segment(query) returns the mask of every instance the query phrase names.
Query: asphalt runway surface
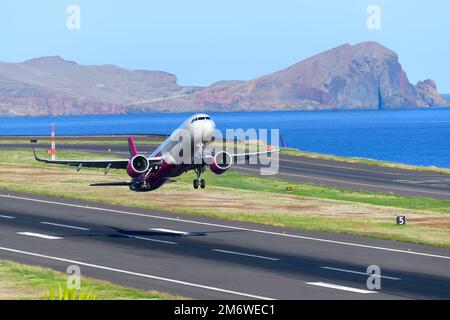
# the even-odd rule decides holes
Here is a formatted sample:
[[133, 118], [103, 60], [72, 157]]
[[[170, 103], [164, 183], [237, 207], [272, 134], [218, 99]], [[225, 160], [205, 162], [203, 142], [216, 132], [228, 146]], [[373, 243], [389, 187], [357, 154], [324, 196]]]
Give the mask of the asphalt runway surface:
[[[409, 170], [385, 167], [374, 165], [350, 163], [338, 161], [317, 159], [297, 156], [280, 155], [279, 170], [276, 177], [289, 181], [310, 183], [320, 185], [338, 187], [363, 191], [438, 199], [450, 200], [450, 174], [427, 171]], [[126, 142], [126, 136], [117, 136], [107, 137], [103, 136], [94, 140], [105, 139], [104, 143], [97, 145], [84, 145], [70, 144], [70, 139], [80, 139], [76, 137], [65, 138], [64, 142], [57, 142], [57, 149], [80, 150], [108, 154], [128, 156], [128, 147], [124, 145], [118, 145], [108, 144], [107, 139], [122, 139]], [[0, 144], [0, 149], [26, 148], [49, 149], [48, 144]], [[253, 165], [235, 166], [232, 170], [243, 172], [254, 175], [260, 175], [260, 167]], [[139, 136], [137, 140], [138, 149], [144, 153], [153, 151], [157, 146], [146, 144], [139, 144]], [[15, 139], [30, 139], [25, 137], [15, 137]], [[80, 137], [84, 140], [88, 137]]]
[[[79, 265], [82, 275], [111, 281], [115, 283], [141, 289], [153, 289], [197, 299], [450, 299], [450, 250], [361, 237], [312, 232], [196, 217], [184, 215], [179, 217], [173, 214], [140, 209], [103, 205], [79, 201], [3, 192], [0, 196], [0, 258], [49, 267], [64, 272], [69, 265]], [[380, 266], [380, 289], [367, 288], [367, 268], [370, 264]]]

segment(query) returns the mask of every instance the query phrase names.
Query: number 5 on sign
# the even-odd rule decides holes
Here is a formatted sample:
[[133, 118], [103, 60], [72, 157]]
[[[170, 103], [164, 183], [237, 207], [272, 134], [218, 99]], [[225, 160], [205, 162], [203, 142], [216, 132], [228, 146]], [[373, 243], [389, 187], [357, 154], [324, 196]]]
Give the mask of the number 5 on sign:
[[405, 225], [406, 223], [406, 217], [404, 216], [398, 216], [397, 219], [397, 225]]

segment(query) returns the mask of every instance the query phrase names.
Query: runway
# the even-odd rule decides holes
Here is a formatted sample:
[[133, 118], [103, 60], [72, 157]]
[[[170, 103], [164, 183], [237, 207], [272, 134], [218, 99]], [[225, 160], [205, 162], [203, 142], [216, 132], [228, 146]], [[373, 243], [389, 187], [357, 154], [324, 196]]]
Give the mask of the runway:
[[[197, 299], [450, 299], [450, 250], [367, 238], [297, 230], [183, 215], [178, 217], [174, 214], [131, 208], [103, 205], [79, 201], [3, 192], [0, 196], [0, 258], [49, 267], [62, 271], [72, 264], [80, 265], [83, 275], [137, 288], [158, 290]], [[381, 289], [370, 289], [365, 285], [368, 277], [366, 270], [369, 265], [378, 265], [381, 269]]]
[[[450, 200], [450, 175], [446, 174], [427, 171], [408, 170], [364, 164], [348, 163], [339, 161], [316, 159], [305, 157], [296, 156], [280, 155], [279, 172], [276, 177], [290, 181], [303, 182], [326, 186], [331, 186], [371, 192], [390, 193], [400, 195]], [[106, 154], [128, 155], [128, 147], [124, 145], [116, 145], [108, 144], [108, 138], [103, 136], [99, 138], [106, 141], [100, 145], [83, 145], [71, 144], [68, 138], [62, 143], [58, 143], [57, 148], [73, 150], [81, 150]], [[0, 149], [25, 148], [37, 148], [48, 149], [48, 144], [0, 144]], [[259, 175], [261, 170], [256, 166], [235, 166], [232, 170], [243, 172], [254, 175]], [[144, 152], [150, 152], [155, 149], [156, 145], [142, 144], [137, 140], [139, 151]], [[122, 139], [126, 142], [126, 137], [118, 137], [114, 136], [109, 138], [115, 140]], [[16, 137], [16, 139], [28, 139], [25, 137]], [[81, 139], [75, 137], [69, 139]]]

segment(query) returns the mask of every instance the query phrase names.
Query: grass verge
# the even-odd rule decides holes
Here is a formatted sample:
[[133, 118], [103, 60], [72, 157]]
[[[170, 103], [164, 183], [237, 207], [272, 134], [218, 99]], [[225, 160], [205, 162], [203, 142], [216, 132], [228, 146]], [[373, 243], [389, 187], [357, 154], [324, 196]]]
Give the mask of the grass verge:
[[[50, 288], [65, 287], [68, 275], [60, 272], [54, 271], [50, 269], [20, 264], [6, 260], [0, 260], [0, 300], [7, 300], [11, 299], [18, 300], [34, 300], [45, 299]], [[184, 299], [181, 297], [155, 291], [144, 291], [115, 285], [109, 282], [85, 278], [81, 278], [81, 287], [92, 288], [97, 300], [117, 300], [152, 299], [165, 300]]]

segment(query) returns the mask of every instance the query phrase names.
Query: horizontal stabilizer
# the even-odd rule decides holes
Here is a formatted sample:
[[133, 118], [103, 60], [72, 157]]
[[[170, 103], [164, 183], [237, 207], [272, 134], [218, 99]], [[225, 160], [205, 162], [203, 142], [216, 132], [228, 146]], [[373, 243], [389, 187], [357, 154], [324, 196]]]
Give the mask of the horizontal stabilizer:
[[106, 182], [104, 183], [96, 183], [89, 185], [92, 186], [131, 186], [132, 183], [130, 182]]

